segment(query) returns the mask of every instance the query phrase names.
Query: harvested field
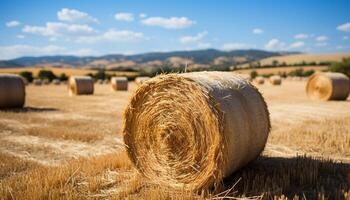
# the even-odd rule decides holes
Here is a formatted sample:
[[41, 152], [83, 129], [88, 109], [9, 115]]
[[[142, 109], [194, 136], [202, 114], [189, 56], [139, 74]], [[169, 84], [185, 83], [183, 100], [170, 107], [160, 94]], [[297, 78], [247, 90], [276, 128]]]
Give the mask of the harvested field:
[[265, 150], [259, 158], [224, 180], [222, 186], [216, 189], [197, 194], [182, 190], [178, 191], [162, 186], [155, 185], [137, 173], [123, 150], [123, 143], [121, 139], [122, 121], [123, 112], [132, 93], [137, 87], [135, 83], [129, 83], [129, 91], [112, 92], [110, 86], [95, 84], [95, 95], [69, 97], [67, 86], [59, 85], [27, 86], [27, 97], [24, 109], [10, 109], [0, 111], [0, 199], [122, 199], [127, 197], [131, 199], [188, 199], [206, 197], [216, 198], [245, 196], [268, 199], [275, 197], [283, 199], [283, 195], [291, 199], [296, 196], [301, 199], [350, 199], [350, 97], [345, 101], [313, 101], [308, 98], [305, 91], [306, 81], [284, 81], [280, 87], [274, 87], [269, 84], [259, 85], [258, 88], [264, 96], [270, 112], [272, 129]]

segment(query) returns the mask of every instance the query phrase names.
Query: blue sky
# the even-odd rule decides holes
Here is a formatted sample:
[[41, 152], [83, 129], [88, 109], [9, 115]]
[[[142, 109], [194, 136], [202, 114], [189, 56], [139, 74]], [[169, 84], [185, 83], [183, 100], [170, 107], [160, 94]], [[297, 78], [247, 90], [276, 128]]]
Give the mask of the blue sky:
[[275, 51], [300, 51], [313, 53], [350, 52], [350, 1], [331, 0], [327, 1], [305, 0], [243, 0], [211, 1], [207, 0], [195, 1], [176, 0], [162, 1], [131, 0], [127, 1], [115, 0], [70, 0], [50, 1], [0, 0], [0, 59], [8, 59], [22, 56], [59, 55], [100, 55], [117, 53], [126, 54], [131, 54], [155, 51], [189, 50], [213, 48], [224, 50], [243, 49], [261, 49]]

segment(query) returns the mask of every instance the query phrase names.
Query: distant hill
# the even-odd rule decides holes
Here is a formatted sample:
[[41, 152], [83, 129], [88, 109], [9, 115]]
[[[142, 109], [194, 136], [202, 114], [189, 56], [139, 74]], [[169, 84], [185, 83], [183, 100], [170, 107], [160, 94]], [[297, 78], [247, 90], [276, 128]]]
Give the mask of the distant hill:
[[272, 52], [260, 50], [244, 50], [222, 51], [214, 49], [209, 49], [205, 50], [184, 51], [164, 52], [156, 52], [132, 55], [123, 55], [119, 54], [100, 56], [89, 56], [85, 57], [71, 56], [51, 56], [29, 57], [22, 57], [5, 61], [0, 61], [0, 68], [46, 65], [49, 64], [54, 66], [67, 65], [78, 68], [83, 67], [101, 67], [117, 65], [115, 66], [122, 66], [118, 63], [134, 63], [139, 66], [149, 65], [151, 63], [163, 63], [176, 59], [182, 58], [186, 60], [190, 60], [192, 63], [204, 65], [210, 65], [214, 63], [214, 61], [220, 58], [219, 60], [233, 65], [262, 59], [274, 56], [279, 56], [289, 54], [288, 52]]

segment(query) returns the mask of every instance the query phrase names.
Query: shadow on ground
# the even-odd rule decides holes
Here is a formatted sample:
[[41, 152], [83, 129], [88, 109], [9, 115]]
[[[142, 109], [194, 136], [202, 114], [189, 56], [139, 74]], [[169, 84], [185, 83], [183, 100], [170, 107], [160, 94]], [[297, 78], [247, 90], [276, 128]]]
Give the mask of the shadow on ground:
[[18, 108], [12, 108], [2, 109], [2, 111], [9, 112], [19, 113], [36, 112], [44, 112], [59, 111], [59, 109], [47, 107], [34, 107], [26, 106], [28, 107]]
[[[296, 195], [301, 199], [322, 199], [323, 197], [326, 199], [343, 199], [350, 198], [349, 189], [350, 191], [350, 164], [336, 163], [330, 160], [318, 160], [313, 158], [307, 157], [282, 158], [282, 157], [262, 157], [251, 163], [246, 167], [240, 170], [224, 180], [225, 189], [231, 188], [235, 184], [236, 184], [231, 193], [232, 196], [242, 195], [249, 196], [257, 196], [263, 194], [264, 199], [273, 199], [275, 195], [277, 196], [284, 195], [291, 199]], [[343, 195], [349, 195], [346, 197]]]

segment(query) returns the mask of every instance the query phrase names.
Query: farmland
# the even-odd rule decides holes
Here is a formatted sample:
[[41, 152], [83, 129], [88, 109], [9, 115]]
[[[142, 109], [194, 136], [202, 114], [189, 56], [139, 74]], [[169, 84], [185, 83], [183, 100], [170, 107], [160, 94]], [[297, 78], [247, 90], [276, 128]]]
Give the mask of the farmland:
[[[70, 199], [103, 198], [115, 199], [128, 197], [132, 199], [145, 198], [167, 199], [171, 197], [177, 199], [189, 199], [202, 194], [192, 194], [186, 191], [178, 191], [153, 183], [137, 173], [126, 156], [121, 135], [123, 112], [132, 93], [138, 86], [130, 81], [129, 91], [112, 92], [110, 85], [102, 84], [95, 84], [95, 95], [69, 97], [66, 85], [27, 86], [26, 108], [0, 111], [0, 197], [7, 199], [37, 199], [60, 198]], [[273, 86], [267, 83], [258, 87], [267, 102], [271, 119], [272, 128], [267, 145], [262, 155], [256, 160], [224, 181], [222, 191], [235, 187], [222, 195], [260, 197], [269, 198], [287, 196], [291, 199], [295, 195], [310, 199], [327, 197], [331, 199], [342, 198], [350, 198], [350, 118], [350, 98], [346, 101], [311, 101], [305, 94], [305, 81], [283, 81], [282, 86]], [[219, 192], [213, 193], [209, 191], [209, 196], [216, 198]]]

